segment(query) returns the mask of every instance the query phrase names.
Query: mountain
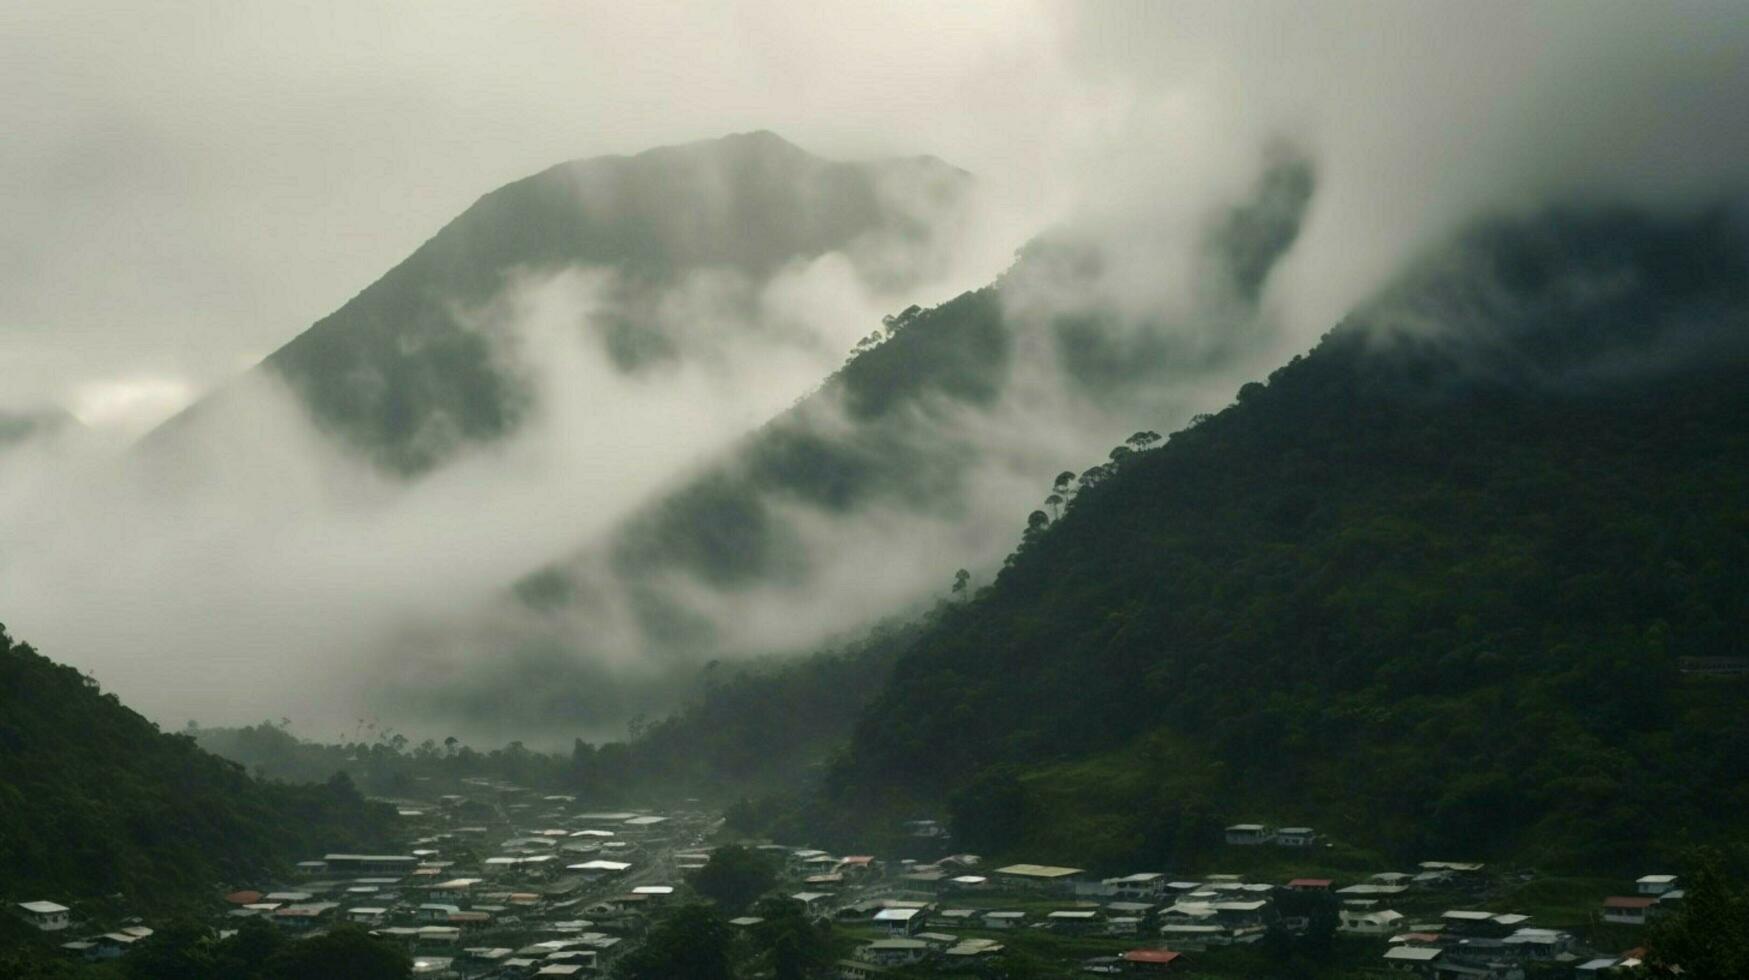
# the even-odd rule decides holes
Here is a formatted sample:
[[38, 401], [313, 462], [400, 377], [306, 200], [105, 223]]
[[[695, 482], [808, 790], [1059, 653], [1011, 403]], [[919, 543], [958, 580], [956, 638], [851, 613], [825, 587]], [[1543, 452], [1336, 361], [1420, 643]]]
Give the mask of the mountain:
[[671, 678], [592, 666], [631, 648], [648, 663], [692, 669], [711, 658], [806, 649], [822, 637], [925, 606], [944, 591], [956, 568], [998, 562], [1013, 524], [1034, 507], [1065, 460], [1131, 430], [1133, 417], [1188, 418], [1208, 381], [1238, 369], [1273, 336], [1260, 302], [1265, 280], [1295, 242], [1316, 183], [1308, 160], [1285, 151], [1272, 155], [1242, 198], [1212, 212], [1195, 240], [1199, 280], [1196, 301], [1170, 314], [1135, 318], [1112, 308], [1103, 279], [1126, 258], [1105, 229], [1092, 236], [1072, 227], [1057, 228], [1027, 247], [1000, 281], [926, 310], [915, 306], [886, 319], [884, 329], [814, 392], [650, 501], [605, 533], [516, 583], [505, 632], [469, 635], [459, 649], [497, 651], [489, 658], [454, 657], [441, 688], [410, 692], [437, 715], [487, 716], [515, 703], [519, 717], [558, 726], [579, 715], [611, 719], [667, 706], [641, 684], [671, 685]]
[[[898, 289], [928, 274], [923, 253], [964, 201], [969, 175], [930, 157], [842, 163], [816, 157], [767, 131], [561, 164], [488, 193], [388, 273], [264, 360], [263, 369], [288, 384], [319, 427], [391, 472], [412, 475], [427, 471], [467, 446], [490, 443], [515, 431], [533, 409], [537, 396], [500, 300], [519, 280], [583, 268], [604, 276], [603, 294], [584, 327], [620, 372], [633, 373], [687, 357], [690, 334], [716, 324], [672, 323], [663, 302], [692, 276], [708, 273], [714, 303], [745, 306], [755, 301], [758, 287], [793, 262], [844, 251], [865, 279], [883, 289]], [[175, 430], [213, 409], [209, 398], [168, 428]]]
[[289, 868], [290, 861], [312, 853], [386, 846], [392, 841], [394, 814], [386, 805], [367, 803], [343, 777], [320, 785], [292, 785], [252, 781], [239, 766], [198, 749], [190, 737], [162, 732], [74, 669], [52, 662], [0, 630], [0, 866], [8, 870], [0, 895], [6, 902], [49, 899], [73, 906], [120, 894], [124, 906], [138, 908], [148, 901], [160, 911], [209, 901], [224, 884], [240, 885]]
[[1678, 218], [1576, 209], [1483, 224], [1427, 258], [1302, 355], [1153, 449], [1147, 433], [1083, 475], [1060, 521], [1038, 513], [995, 583], [923, 631], [868, 710], [805, 823], [869, 831], [930, 810], [951, 818], [961, 848], [1104, 868], [1181, 866], [1216, 844], [1223, 820], [1311, 824], [1339, 840], [1409, 859], [1457, 855], [1593, 868], [1667, 857], [1682, 844], [1742, 835], [1749, 806], [1749, 679], [1692, 671], [1695, 664], [1745, 665], [1739, 632], [1749, 617], [1749, 500], [1749, 248], [1739, 223], [1718, 211]]

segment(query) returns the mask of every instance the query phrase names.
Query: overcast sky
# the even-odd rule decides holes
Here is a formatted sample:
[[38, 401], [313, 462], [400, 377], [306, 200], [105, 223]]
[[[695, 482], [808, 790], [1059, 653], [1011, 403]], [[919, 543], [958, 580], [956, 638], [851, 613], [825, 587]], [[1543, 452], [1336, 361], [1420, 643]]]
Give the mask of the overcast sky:
[[[93, 423], [138, 427], [268, 352], [366, 285], [486, 190], [561, 160], [767, 127], [827, 156], [933, 153], [983, 175], [1019, 200], [1057, 201], [1081, 175], [1181, 187], [1231, 166], [1230, 136], [1302, 127], [1325, 157], [1348, 156], [1322, 206], [1366, 211], [1323, 228], [1352, 235], [1355, 223], [1401, 221], [1395, 207], [1426, 191], [1430, 211], [1592, 178], [1709, 182], [1744, 159], [1745, 3], [1259, 3], [594, 3], [564, 2], [126, 3], [59, 0], [0, 9], [0, 124], [8, 135], [0, 152], [0, 408], [58, 401]], [[1362, 247], [1348, 260], [1362, 280], [1382, 261]], [[1367, 205], [1340, 190], [1380, 196]]]

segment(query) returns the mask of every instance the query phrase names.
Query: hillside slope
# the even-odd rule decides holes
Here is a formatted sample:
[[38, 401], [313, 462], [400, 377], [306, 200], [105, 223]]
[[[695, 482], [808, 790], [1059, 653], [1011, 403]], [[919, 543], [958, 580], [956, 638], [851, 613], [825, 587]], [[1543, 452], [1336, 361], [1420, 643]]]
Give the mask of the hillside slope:
[[1625, 862], [1742, 829], [1749, 802], [1749, 683], [1682, 673], [1681, 657], [1742, 656], [1749, 581], [1749, 257], [1740, 228], [1719, 214], [1668, 221], [1621, 213], [1559, 213], [1481, 228], [1427, 262], [1224, 412], [1087, 474], [1060, 522], [1031, 531], [994, 586], [922, 636], [859, 725], [827, 811], [882, 815], [929, 804], [951, 811], [965, 847], [1110, 866], [1180, 862], [1213, 842], [1220, 819], [1305, 823], [1401, 855], [1510, 855], [1555, 863]]
[[[1247, 193], [1204, 216], [1195, 243], [1200, 292], [1195, 303], [1138, 316], [1114, 309], [1103, 271], [1116, 264], [1113, 241], [1057, 228], [1027, 248], [999, 281], [926, 310], [913, 307], [887, 319], [886, 329], [806, 398], [663, 492], [604, 534], [516, 584], [514, 624], [539, 623], [525, 634], [488, 636], [471, 645], [515, 653], [458, 664], [468, 682], [428, 693], [434, 712], [484, 716], [514, 702], [527, 720], [588, 712], [600, 719], [642, 699], [633, 679], [587, 669], [598, 649], [638, 648], [644, 661], [694, 666], [712, 658], [808, 649], [827, 634], [853, 632], [880, 617], [917, 612], [945, 592], [957, 566], [999, 562], [1011, 525], [1032, 507], [1066, 459], [1076, 459], [1091, 439], [1118, 438], [1135, 415], [1184, 419], [1196, 410], [1209, 379], [1234, 370], [1258, 335], [1272, 329], [1260, 304], [1263, 282], [1294, 244], [1316, 183], [1308, 160], [1285, 153], [1265, 161]], [[544, 677], [570, 673], [590, 701], [530, 702], [536, 670], [504, 668], [527, 662]]]
[[124, 904], [137, 909], [148, 900], [160, 909], [210, 898], [222, 885], [246, 883], [311, 853], [390, 845], [395, 817], [386, 805], [368, 803], [343, 779], [319, 785], [296, 786], [253, 781], [237, 766], [197, 748], [192, 738], [164, 733], [72, 668], [53, 663], [0, 629], [0, 867], [6, 868], [0, 899], [19, 901], [49, 898], [68, 904], [119, 894]]
[[[617, 370], [630, 373], [686, 357], [687, 337], [666, 319], [670, 291], [705, 273], [718, 320], [724, 306], [753, 301], [757, 288], [789, 263], [843, 250], [864, 277], [888, 288], [912, 280], [923, 271], [897, 257], [922, 248], [953, 217], [969, 186], [969, 175], [930, 157], [843, 163], [818, 158], [766, 131], [565, 163], [487, 193], [393, 269], [264, 360], [265, 369], [287, 382], [322, 429], [389, 470], [410, 475], [429, 470], [467, 446], [492, 442], [518, 429], [537, 398], [508, 324], [511, 312], [493, 306], [518, 279], [583, 268], [607, 277], [587, 330]], [[210, 408], [198, 404], [174, 429]], [[704, 331], [716, 323], [683, 325]]]

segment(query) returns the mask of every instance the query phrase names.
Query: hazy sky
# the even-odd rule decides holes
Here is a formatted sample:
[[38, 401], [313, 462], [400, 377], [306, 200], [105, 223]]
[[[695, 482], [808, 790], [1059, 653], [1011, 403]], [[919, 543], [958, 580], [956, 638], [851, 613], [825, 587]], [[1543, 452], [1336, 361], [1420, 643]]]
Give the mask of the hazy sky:
[[[0, 407], [57, 400], [96, 424], [138, 425], [266, 353], [361, 289], [484, 191], [561, 160], [766, 127], [827, 156], [930, 152], [982, 174], [1021, 201], [1056, 201], [1075, 186], [1169, 189], [1219, 177], [1247, 135], [1303, 128], [1320, 153], [1341, 159], [1323, 206], [1350, 211], [1324, 232], [1380, 231], [1377, 249], [1392, 252], [1407, 239], [1364, 224], [1400, 222], [1405, 201], [1461, 210], [1487, 198], [1611, 178], [1671, 182], [1741, 167], [1745, 144], [1746, 10], [1744, 3], [1123, 3], [583, 3], [577, 2], [113, 3], [62, 0], [0, 9], [0, 122], [9, 136], [0, 152]], [[1363, 246], [1345, 260], [1356, 277], [1377, 276], [1378, 254]]]

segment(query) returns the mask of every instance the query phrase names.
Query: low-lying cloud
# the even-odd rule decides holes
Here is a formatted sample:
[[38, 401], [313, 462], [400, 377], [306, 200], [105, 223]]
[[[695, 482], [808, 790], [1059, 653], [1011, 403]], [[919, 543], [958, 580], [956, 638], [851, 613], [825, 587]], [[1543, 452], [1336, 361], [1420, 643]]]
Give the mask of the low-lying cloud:
[[[688, 354], [626, 372], [590, 318], [616, 309], [614, 278], [600, 268], [534, 269], [471, 312], [540, 392], [527, 427], [410, 482], [377, 471], [315, 429], [297, 399], [268, 376], [252, 374], [175, 454], [125, 458], [80, 450], [81, 434], [0, 448], [0, 613], [16, 633], [85, 668], [159, 720], [243, 721], [290, 714], [311, 735], [334, 734], [363, 712], [437, 735], [450, 727], [489, 738], [600, 732], [651, 709], [705, 658], [797, 649], [938, 595], [962, 565], [987, 582], [1057, 471], [1085, 469], [1131, 430], [1170, 430], [1299, 351], [1430, 249], [1478, 217], [1607, 202], [1675, 214], [1741, 196], [1749, 150], [1749, 20], [1737, 3], [1694, 3], [1675, 9], [1623, 3], [1131, 3], [1017, 6], [955, 19], [927, 44], [905, 32], [858, 41], [818, 20], [751, 5], [738, 34], [748, 63], [718, 65], [734, 99], [719, 104], [705, 76], [682, 72], [630, 114], [591, 106], [620, 148], [767, 125], [814, 147], [894, 154], [931, 153], [971, 170], [1000, 206], [971, 232], [929, 242], [875, 241], [786, 266], [768, 281], [702, 268], [636, 305], [637, 329], [657, 325]], [[842, 511], [772, 495], [767, 516], [783, 527], [800, 575], [727, 586], [669, 568], [633, 582], [616, 562], [617, 536], [649, 506], [730, 458], [751, 432], [811, 392], [883, 315], [987, 283], [1035, 231], [1041, 244], [1002, 280], [1001, 304], [1009, 345], [999, 396], [983, 405], [932, 395], [905, 409], [921, 416], [883, 435], [938, 455], [954, 487], [922, 507], [877, 495]], [[140, 375], [97, 357], [117, 386], [92, 391], [85, 415], [121, 418], [174, 386], [178, 370]], [[514, 141], [556, 117], [541, 91], [586, 91], [587, 85], [513, 85], [501, 137]], [[575, 578], [572, 600], [544, 610], [505, 591], [557, 561]], [[703, 623], [702, 638], [651, 642], [649, 594]], [[497, 78], [491, 33], [440, 43], [475, 78]], [[62, 369], [80, 357], [35, 329], [7, 364]], [[854, 408], [829, 391], [806, 408], [808, 432], [854, 428]], [[35, 288], [15, 319], [41, 316], [60, 292]], [[1283, 161], [1297, 161], [1304, 176], [1267, 184]], [[549, 84], [569, 73], [548, 65], [534, 76]]]

